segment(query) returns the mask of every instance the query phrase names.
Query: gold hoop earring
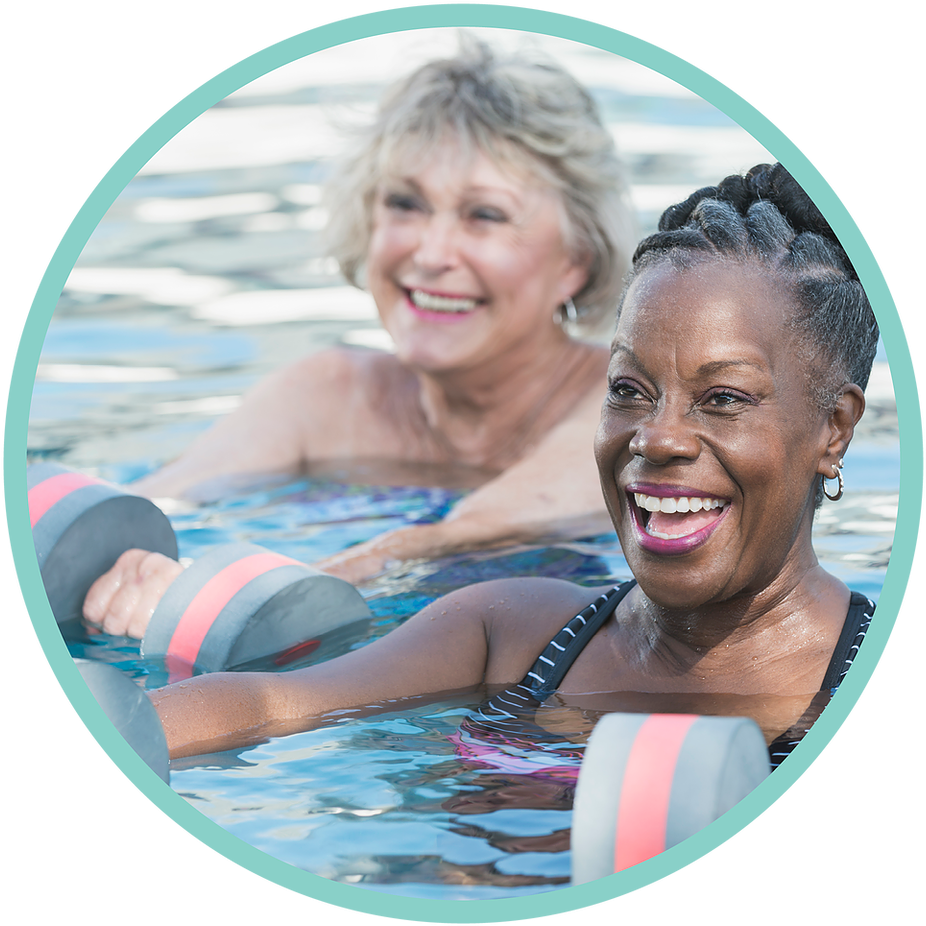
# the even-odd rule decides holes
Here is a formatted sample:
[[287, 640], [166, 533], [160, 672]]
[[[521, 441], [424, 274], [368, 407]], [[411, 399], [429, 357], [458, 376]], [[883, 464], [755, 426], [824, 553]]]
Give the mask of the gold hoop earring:
[[834, 494], [830, 494], [827, 490], [827, 485], [826, 483], [827, 477], [823, 476], [823, 491], [826, 498], [834, 502], [839, 500], [843, 496], [844, 488], [844, 482], [842, 474], [843, 460], [841, 458], [833, 468], [834, 476], [829, 478], [834, 478], [838, 480], [838, 486], [837, 490]]

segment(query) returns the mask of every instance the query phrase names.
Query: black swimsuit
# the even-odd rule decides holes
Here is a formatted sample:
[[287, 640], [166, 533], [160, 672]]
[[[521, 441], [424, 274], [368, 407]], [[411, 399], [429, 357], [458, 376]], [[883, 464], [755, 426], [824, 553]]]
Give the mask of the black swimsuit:
[[[575, 660], [590, 640], [636, 583], [632, 580], [617, 586], [601, 596], [567, 623], [548, 644], [522, 682], [492, 697], [477, 710], [473, 719], [483, 731], [508, 737], [524, 733], [524, 715], [536, 709], [555, 692]], [[797, 724], [773, 742], [769, 748], [772, 767], [777, 767], [793, 750], [844, 678], [868, 629], [875, 606], [867, 597], [852, 591], [846, 621], [826, 673], [821, 691]]]

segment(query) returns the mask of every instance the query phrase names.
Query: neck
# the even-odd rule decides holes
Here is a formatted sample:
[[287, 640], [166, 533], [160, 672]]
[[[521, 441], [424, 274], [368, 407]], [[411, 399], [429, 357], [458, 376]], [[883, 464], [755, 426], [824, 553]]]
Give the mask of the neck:
[[[771, 691], [778, 675], [793, 677], [795, 663], [803, 663], [831, 653], [845, 618], [849, 595], [845, 586], [820, 567], [811, 551], [812, 563], [799, 573], [797, 581], [780, 574], [769, 587], [756, 594], [738, 596], [719, 603], [685, 610], [662, 608], [641, 592], [634, 606], [639, 636], [638, 653], [662, 674], [689, 676], [708, 688], [712, 687], [712, 677], [750, 674], [761, 691]], [[812, 675], [818, 668], [815, 663], [806, 667]], [[765, 679], [771, 666], [772, 678]]]
[[500, 470], [512, 464], [555, 423], [565, 417], [583, 395], [598, 382], [603, 391], [608, 352], [603, 348], [572, 340], [558, 331], [557, 337], [548, 350], [521, 355], [511, 352], [504, 357], [474, 368], [438, 372], [418, 372], [420, 406], [426, 428], [449, 457], [468, 465]]

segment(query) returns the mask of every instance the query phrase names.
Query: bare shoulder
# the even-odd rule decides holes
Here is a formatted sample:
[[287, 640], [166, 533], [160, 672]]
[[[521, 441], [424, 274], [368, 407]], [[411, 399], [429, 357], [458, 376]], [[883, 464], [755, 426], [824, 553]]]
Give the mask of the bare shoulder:
[[306, 389], [344, 390], [365, 389], [371, 381], [386, 379], [396, 376], [401, 367], [391, 354], [376, 350], [339, 346], [325, 349], [308, 355], [288, 365], [272, 376], [281, 388], [296, 390], [303, 396]]
[[465, 587], [437, 600], [422, 612], [422, 616], [481, 620], [487, 638], [486, 683], [509, 683], [523, 676], [549, 641], [569, 620], [610, 587], [587, 588], [565, 580], [536, 577], [494, 580]]
[[394, 452], [391, 444], [397, 442], [393, 432], [392, 409], [399, 405], [402, 391], [409, 391], [408, 372], [388, 353], [362, 348], [334, 347], [306, 356], [274, 374], [270, 385], [278, 412], [291, 420], [301, 443], [303, 459], [307, 461], [371, 456], [371, 447], [378, 448], [377, 452], [389, 456]]
[[480, 582], [457, 590], [437, 600], [434, 604], [450, 602], [466, 610], [485, 608], [497, 609], [500, 615], [510, 615], [516, 618], [523, 616], [536, 619], [543, 613], [559, 614], [564, 608], [569, 609], [579, 603], [583, 607], [601, 593], [602, 589], [585, 587], [566, 580], [543, 577], [517, 577]]

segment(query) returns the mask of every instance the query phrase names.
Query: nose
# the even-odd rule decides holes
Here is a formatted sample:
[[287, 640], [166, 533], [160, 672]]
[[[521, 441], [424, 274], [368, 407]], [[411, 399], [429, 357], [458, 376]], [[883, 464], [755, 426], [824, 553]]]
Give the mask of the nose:
[[697, 458], [700, 452], [701, 445], [692, 423], [687, 417], [684, 409], [670, 407], [661, 401], [652, 413], [639, 423], [629, 445], [630, 452], [655, 465], [664, 465], [675, 460], [692, 460]]
[[459, 260], [457, 226], [454, 216], [444, 213], [435, 213], [422, 225], [418, 243], [413, 256], [416, 266], [425, 273], [435, 275], [455, 267]]

